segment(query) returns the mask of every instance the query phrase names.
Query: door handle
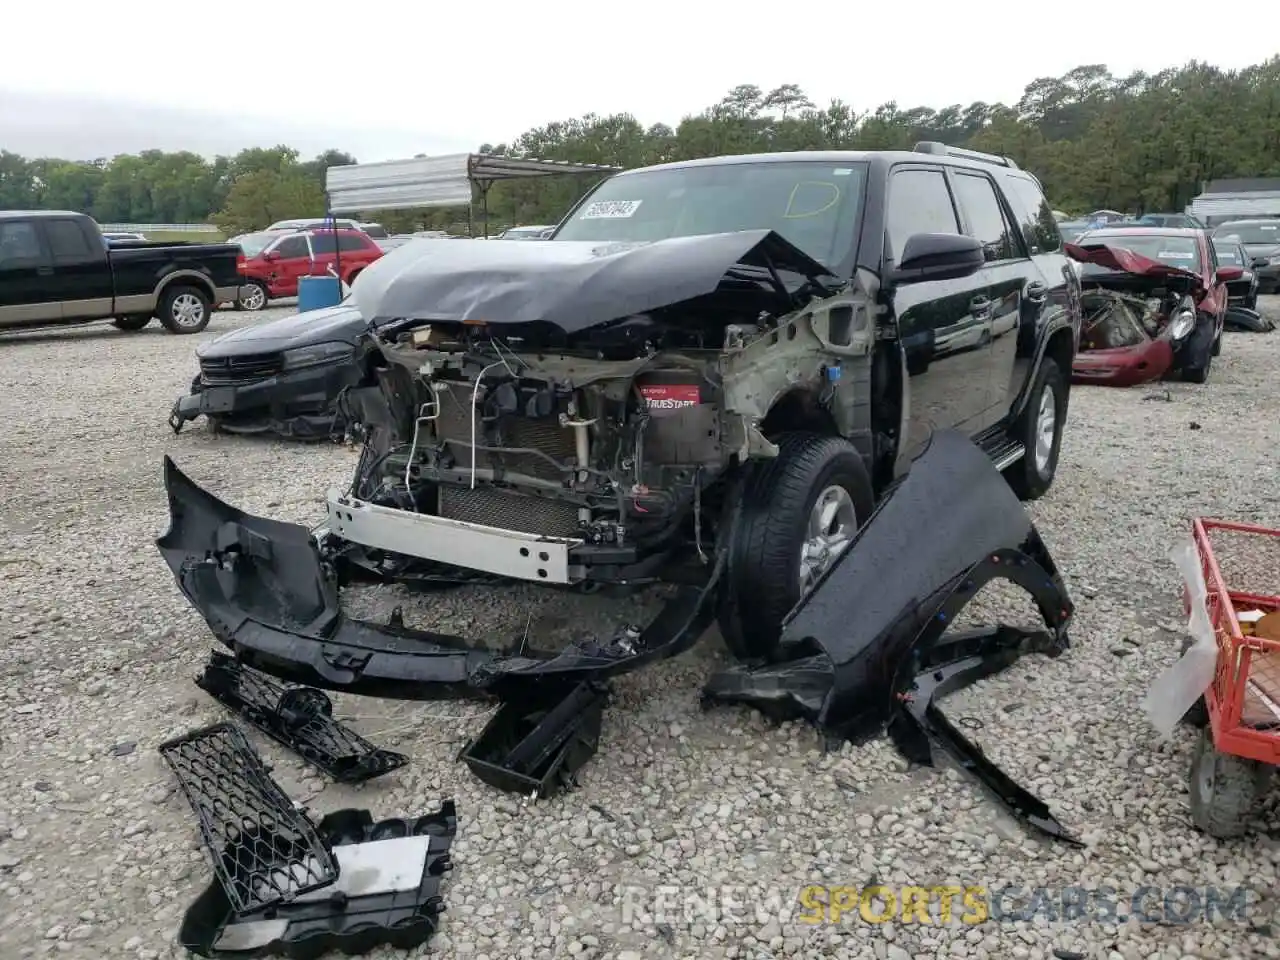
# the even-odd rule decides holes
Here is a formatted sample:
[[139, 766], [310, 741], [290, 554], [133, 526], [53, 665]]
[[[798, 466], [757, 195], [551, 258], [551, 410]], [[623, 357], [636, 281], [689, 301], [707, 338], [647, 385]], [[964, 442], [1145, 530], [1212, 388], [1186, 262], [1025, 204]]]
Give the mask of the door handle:
[[1026, 288], [1025, 294], [1028, 300], [1034, 302], [1042, 302], [1047, 296], [1048, 291], [1046, 285], [1039, 281], [1032, 281]]
[[971, 314], [977, 317], [984, 318], [992, 312], [992, 303], [991, 299], [985, 296], [976, 296], [971, 300], [969, 305]]
[[53, 276], [53, 268], [49, 266], [39, 266], [36, 271], [38, 276]]

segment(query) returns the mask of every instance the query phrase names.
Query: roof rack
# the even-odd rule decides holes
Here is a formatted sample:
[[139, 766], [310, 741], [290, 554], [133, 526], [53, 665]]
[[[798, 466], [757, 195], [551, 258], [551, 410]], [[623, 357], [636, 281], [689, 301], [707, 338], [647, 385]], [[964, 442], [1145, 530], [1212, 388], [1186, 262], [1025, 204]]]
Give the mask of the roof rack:
[[953, 147], [937, 141], [919, 141], [913, 148], [913, 152], [952, 156], [958, 158], [967, 159], [1013, 169], [1019, 169], [1014, 161], [1010, 158], [957, 147]]

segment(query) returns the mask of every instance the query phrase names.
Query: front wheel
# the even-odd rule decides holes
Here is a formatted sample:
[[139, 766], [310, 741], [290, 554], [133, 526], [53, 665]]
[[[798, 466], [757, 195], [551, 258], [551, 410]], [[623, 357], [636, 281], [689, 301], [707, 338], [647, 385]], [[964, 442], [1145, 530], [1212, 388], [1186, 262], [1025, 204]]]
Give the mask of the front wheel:
[[1044, 495], [1050, 488], [1055, 478], [1069, 398], [1067, 381], [1053, 358], [1045, 356], [1042, 360], [1024, 410], [1010, 431], [1010, 438], [1024, 445], [1024, 455], [1004, 471], [1005, 479], [1021, 500], [1034, 500]]
[[175, 285], [166, 289], [161, 299], [158, 314], [161, 322], [169, 332], [176, 334], [192, 334], [202, 332], [210, 321], [212, 304], [210, 296], [198, 287], [183, 285]]
[[779, 453], [775, 459], [753, 463], [743, 488], [739, 525], [730, 548], [727, 601], [720, 613], [720, 629], [730, 650], [741, 660], [772, 659], [776, 654], [783, 619], [846, 550], [874, 507], [874, 495], [868, 472], [857, 450], [844, 438], [794, 432], [778, 439]]

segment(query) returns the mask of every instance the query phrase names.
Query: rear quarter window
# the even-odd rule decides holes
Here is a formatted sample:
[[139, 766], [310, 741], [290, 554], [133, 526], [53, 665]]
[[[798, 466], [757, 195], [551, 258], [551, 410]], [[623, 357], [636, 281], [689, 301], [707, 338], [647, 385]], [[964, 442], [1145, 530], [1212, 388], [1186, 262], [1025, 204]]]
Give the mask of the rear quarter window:
[[1033, 255], [1052, 252], [1062, 249], [1062, 239], [1051, 209], [1038, 184], [1027, 176], [1007, 175], [999, 179], [1017, 219], [1029, 252]]

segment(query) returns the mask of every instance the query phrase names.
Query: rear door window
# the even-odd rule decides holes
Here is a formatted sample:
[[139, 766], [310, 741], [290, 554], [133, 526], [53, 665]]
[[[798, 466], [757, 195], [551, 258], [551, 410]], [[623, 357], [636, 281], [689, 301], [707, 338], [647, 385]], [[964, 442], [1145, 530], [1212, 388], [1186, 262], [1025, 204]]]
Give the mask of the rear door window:
[[339, 235], [338, 248], [340, 252], [363, 252], [370, 249], [361, 236], [350, 234]]
[[1019, 249], [1012, 238], [1012, 230], [990, 178], [977, 174], [957, 173], [954, 182], [957, 198], [964, 213], [970, 234], [982, 244], [985, 260], [989, 263], [1012, 259], [1019, 255]]
[[79, 222], [68, 219], [51, 219], [44, 222], [45, 231], [54, 260], [59, 263], [81, 263], [98, 258], [103, 253], [101, 249], [94, 249]]
[[329, 231], [318, 231], [311, 236], [311, 249], [316, 256], [334, 253], [336, 248], [335, 240], [333, 232]]
[[1033, 255], [1053, 252], [1061, 249], [1062, 241], [1055, 218], [1049, 205], [1040, 188], [1035, 181], [1024, 175], [1011, 174], [1002, 176], [1002, 184], [1006, 189], [1006, 195], [1015, 213], [1028, 250]]
[[943, 234], [960, 234], [960, 229], [951, 194], [944, 175], [940, 169], [904, 167], [894, 171], [891, 181], [886, 227], [886, 243], [889, 254], [895, 261], [899, 260], [904, 246], [911, 236], [924, 233]]

